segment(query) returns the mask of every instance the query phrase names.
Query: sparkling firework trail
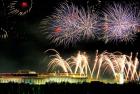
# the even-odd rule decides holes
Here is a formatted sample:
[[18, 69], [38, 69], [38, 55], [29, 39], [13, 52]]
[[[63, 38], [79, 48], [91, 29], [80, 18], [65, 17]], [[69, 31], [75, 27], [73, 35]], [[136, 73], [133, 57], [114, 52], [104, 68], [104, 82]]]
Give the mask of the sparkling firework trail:
[[[96, 56], [95, 60], [96, 62], [94, 64], [92, 72], [92, 76], [95, 72], [96, 73], [95, 69], [97, 69], [97, 71], [96, 79], [99, 79], [99, 75], [100, 77], [102, 73], [102, 76], [106, 71], [111, 72], [112, 72], [114, 77], [115, 77], [116, 80], [118, 75], [119, 77], [119, 79], [121, 84], [124, 83], [124, 80], [127, 81], [135, 80], [139, 78], [138, 77], [137, 70], [139, 61], [138, 60], [137, 55], [136, 55], [134, 60], [132, 60], [132, 52], [130, 56], [123, 54], [119, 52], [111, 53], [109, 53], [105, 51], [106, 52], [104, 52], [100, 54], [97, 53]], [[103, 71], [101, 74], [101, 70]], [[129, 78], [128, 76], [129, 74]], [[124, 78], [121, 78], [122, 77]]]
[[[73, 56], [70, 58], [69, 59], [69, 64], [73, 66], [75, 66], [74, 73], [74, 74], [79, 73], [80, 73], [80, 75], [83, 75], [88, 76], [88, 75], [92, 76], [91, 73], [90, 66], [89, 68], [88, 58], [85, 52], [82, 54], [81, 54], [80, 50], [77, 54], [77, 56]], [[79, 72], [78, 71], [79, 68]]]
[[48, 71], [51, 67], [52, 70], [57, 67], [59, 66], [60, 67], [63, 69], [64, 73], [68, 73], [68, 72], [72, 73], [72, 71], [68, 63], [67, 64], [67, 60], [64, 60], [57, 51], [53, 49], [50, 49], [44, 52], [53, 51], [57, 53], [54, 55], [49, 56], [54, 58], [52, 59], [51, 59], [50, 63], [48, 65]]
[[9, 6], [8, 5], [9, 13], [7, 14], [12, 15], [18, 15], [22, 16], [30, 12], [32, 8], [32, 0], [12, 0]]
[[105, 15], [104, 21], [105, 19], [104, 28], [104, 35], [103, 39], [107, 42], [110, 41], [114, 41], [118, 42], [116, 41], [124, 42], [133, 41], [135, 39], [137, 31], [138, 31], [137, 28], [138, 27], [140, 23], [139, 22], [139, 13], [137, 12], [137, 8], [132, 7], [130, 4], [128, 5], [125, 4], [125, 5], [113, 3], [113, 5], [111, 5], [105, 10], [104, 11], [104, 17]]
[[[139, 62], [137, 56], [138, 56], [138, 52], [136, 55], [133, 60], [132, 56], [132, 52], [130, 56], [123, 54], [120, 52], [118, 52], [110, 53], [106, 51], [100, 54], [99, 54], [97, 50], [96, 55], [94, 61], [95, 61], [92, 69], [89, 65], [89, 63], [88, 58], [86, 54], [79, 51], [76, 56], [71, 56], [71, 57], [64, 60], [56, 50], [52, 50], [56, 52], [56, 54], [55, 55], [51, 55], [51, 57], [53, 57], [48, 65], [49, 66], [48, 69], [52, 69], [52, 71], [55, 67], [59, 67], [58, 66], [62, 68], [64, 73], [67, 73], [67, 77], [68, 76], [72, 74], [80, 74], [81, 77], [89, 77], [94, 78], [94, 76], [96, 76], [95, 78], [96, 80], [100, 80], [100, 76], [101, 77], [106, 73], [104, 72], [109, 73], [109, 75], [114, 77], [114, 80], [120, 82], [118, 83], [122, 84], [126, 81], [134, 81], [138, 79], [139, 78], [138, 73], [137, 71]], [[47, 51], [49, 51], [48, 49]]]
[[97, 19], [98, 19], [97, 15], [90, 10], [89, 8], [87, 12], [86, 12], [84, 8], [81, 7], [81, 10], [76, 7], [75, 5], [71, 4], [72, 5], [65, 4], [61, 4], [59, 8], [56, 8], [56, 12], [50, 17], [48, 17], [41, 22], [41, 28], [44, 33], [45, 34], [47, 39], [51, 40], [51, 42], [57, 45], [63, 45], [65, 46], [74, 45], [78, 42], [82, 40], [87, 40], [91, 38], [95, 38], [97, 32], [96, 32], [99, 28], [95, 25], [98, 23]]

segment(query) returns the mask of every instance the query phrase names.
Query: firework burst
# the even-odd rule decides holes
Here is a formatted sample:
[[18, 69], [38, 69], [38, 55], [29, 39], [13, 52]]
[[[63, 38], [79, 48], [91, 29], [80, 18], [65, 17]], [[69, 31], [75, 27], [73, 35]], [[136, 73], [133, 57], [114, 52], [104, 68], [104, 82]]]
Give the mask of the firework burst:
[[6, 30], [1, 27], [0, 30], [0, 38], [2, 39], [6, 39], [8, 36], [8, 34]]
[[84, 8], [78, 9], [79, 8], [72, 4], [71, 5], [65, 4], [61, 4], [59, 8], [58, 9], [57, 7], [55, 12], [52, 16], [48, 17], [41, 22], [41, 26], [42, 30], [46, 36], [47, 38], [47, 39], [51, 40], [51, 42], [56, 44], [57, 45], [66, 45], [64, 46], [74, 45], [78, 42], [82, 40], [86, 40], [91, 38], [95, 38], [97, 29], [98, 29], [96, 25], [98, 21], [97, 20], [97, 15], [90, 10], [88, 9], [87, 13]]
[[8, 14], [12, 15], [10, 14], [15, 15], [21, 15], [21, 16], [26, 14], [30, 12], [32, 8], [32, 0], [15, 0], [11, 1], [11, 2], [9, 6], [8, 5], [9, 12]]
[[117, 41], [124, 42], [133, 41], [135, 39], [137, 30], [137, 26], [139, 26], [139, 20], [138, 18], [139, 14], [137, 13], [137, 9], [132, 7], [129, 3], [129, 5], [117, 4], [113, 3], [113, 5], [110, 5], [104, 12], [104, 17], [105, 15], [104, 21], [105, 19], [104, 28], [104, 35], [103, 40], [104, 38], [106, 42], [111, 41]]

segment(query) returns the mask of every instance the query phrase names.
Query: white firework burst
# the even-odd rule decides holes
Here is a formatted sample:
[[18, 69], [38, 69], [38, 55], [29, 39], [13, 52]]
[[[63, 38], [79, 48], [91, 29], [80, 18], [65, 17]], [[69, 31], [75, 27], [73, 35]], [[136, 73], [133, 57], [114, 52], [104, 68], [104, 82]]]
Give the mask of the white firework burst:
[[59, 8], [56, 8], [56, 10], [54, 14], [50, 17], [48, 17], [41, 22], [41, 27], [43, 32], [44, 31], [47, 36], [47, 38], [51, 40], [51, 42], [56, 44], [57, 45], [62, 45], [69, 46], [70, 44], [73, 45], [82, 40], [87, 40], [91, 38], [95, 38], [97, 32], [96, 31], [98, 30], [97, 26], [96, 26], [98, 22], [97, 19], [98, 18], [97, 15], [90, 10], [88, 8], [88, 12], [86, 12], [84, 8], [81, 8], [81, 11], [79, 8], [72, 4], [71, 5], [65, 4], [61, 4]]
[[91, 10], [89, 9], [88, 8], [86, 13], [85, 9], [82, 9], [80, 13], [78, 14], [80, 15], [79, 20], [79, 25], [78, 29], [82, 36], [82, 38], [87, 40], [90, 39], [94, 39], [97, 35], [97, 31], [101, 30], [100, 29], [98, 25], [99, 21], [99, 19], [97, 15], [98, 14], [96, 14]]
[[105, 41], [117, 41], [124, 42], [133, 41], [135, 39], [137, 30], [137, 26], [139, 26], [139, 17], [138, 19], [139, 15], [138, 16], [137, 12], [136, 8], [134, 8], [129, 4], [130, 5], [125, 5], [113, 3], [113, 5], [111, 5], [103, 12], [105, 17], [104, 30], [104, 35], [103, 39], [105, 39]]
[[22, 16], [30, 12], [32, 8], [32, 2], [33, 4], [32, 0], [15, 0], [11, 1], [11, 2], [8, 7], [9, 11], [9, 13], [7, 14], [12, 15], [18, 15]]

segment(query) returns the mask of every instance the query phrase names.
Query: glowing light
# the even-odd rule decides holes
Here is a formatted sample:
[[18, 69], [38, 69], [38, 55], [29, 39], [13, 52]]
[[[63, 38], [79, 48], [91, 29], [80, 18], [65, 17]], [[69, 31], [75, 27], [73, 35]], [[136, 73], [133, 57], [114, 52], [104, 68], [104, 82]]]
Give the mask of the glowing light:
[[56, 27], [54, 31], [57, 32], [61, 32], [61, 30], [62, 32], [61, 27]]
[[28, 2], [21, 2], [20, 6], [24, 8], [28, 7]]

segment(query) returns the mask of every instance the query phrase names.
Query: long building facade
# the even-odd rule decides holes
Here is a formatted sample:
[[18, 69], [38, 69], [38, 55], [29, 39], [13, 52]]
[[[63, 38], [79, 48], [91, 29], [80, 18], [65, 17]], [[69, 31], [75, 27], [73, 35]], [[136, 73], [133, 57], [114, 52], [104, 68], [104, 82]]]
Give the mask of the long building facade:
[[60, 83], [64, 82], [73, 83], [77, 83], [88, 82], [88, 81], [87, 77], [79, 74], [75, 74], [59, 73], [60, 74], [52, 73], [39, 73], [41, 74], [37, 73], [1, 73], [0, 76], [0, 83], [20, 83], [31, 84], [35, 84], [39, 85], [49, 83]]

